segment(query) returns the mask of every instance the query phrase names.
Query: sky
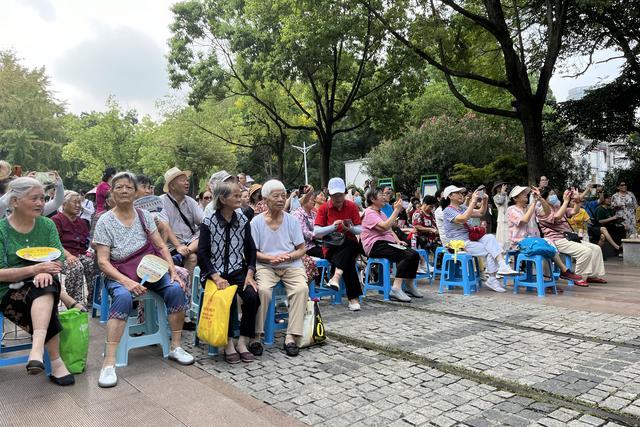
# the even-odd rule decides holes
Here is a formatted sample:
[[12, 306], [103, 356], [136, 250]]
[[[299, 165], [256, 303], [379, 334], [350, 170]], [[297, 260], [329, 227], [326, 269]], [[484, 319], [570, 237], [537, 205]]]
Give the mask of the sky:
[[[134, 108], [142, 115], [146, 114], [158, 119], [161, 114], [155, 103], [168, 96], [182, 100], [185, 92], [176, 92], [169, 87], [165, 56], [168, 51], [169, 26], [173, 17], [169, 8], [176, 0], [0, 0], [0, 50], [13, 49], [29, 68], [44, 66], [51, 79], [52, 87], [58, 99], [66, 103], [67, 110], [76, 114], [93, 110], [103, 110], [108, 96], [115, 95], [119, 103], [126, 109]], [[551, 81], [551, 88], [558, 102], [565, 100], [571, 88], [591, 85], [610, 80], [618, 74], [619, 61], [594, 66], [584, 75], [576, 79], [563, 78], [561, 73], [574, 74], [587, 63], [586, 58], [576, 58], [567, 64], [561, 64]], [[596, 55], [596, 60], [607, 59], [607, 51]]]

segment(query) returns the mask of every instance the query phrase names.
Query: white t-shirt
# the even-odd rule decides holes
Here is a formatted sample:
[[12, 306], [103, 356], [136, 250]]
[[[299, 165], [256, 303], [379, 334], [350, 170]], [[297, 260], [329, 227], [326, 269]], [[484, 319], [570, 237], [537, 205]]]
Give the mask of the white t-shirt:
[[442, 207], [439, 206], [434, 212], [434, 216], [436, 221], [436, 225], [442, 244], [445, 245], [447, 244], [449, 240], [446, 235], [444, 225], [444, 218], [443, 211]]
[[[258, 251], [268, 255], [275, 255], [292, 252], [298, 245], [306, 243], [305, 242], [300, 223], [290, 214], [283, 212], [283, 222], [277, 230], [272, 230], [266, 223], [264, 213], [255, 216], [251, 222], [251, 233]], [[276, 265], [271, 267], [278, 269], [296, 267], [304, 267], [301, 258], [290, 262]], [[261, 264], [259, 260], [257, 264]]]

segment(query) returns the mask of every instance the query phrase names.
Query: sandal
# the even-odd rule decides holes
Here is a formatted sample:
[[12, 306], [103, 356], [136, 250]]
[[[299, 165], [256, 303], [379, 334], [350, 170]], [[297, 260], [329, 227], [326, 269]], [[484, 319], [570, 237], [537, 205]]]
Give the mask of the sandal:
[[41, 373], [45, 370], [45, 366], [43, 362], [36, 360], [29, 360], [26, 366], [26, 369], [29, 375], [36, 375]]
[[254, 355], [250, 352], [240, 352], [239, 354], [241, 361], [245, 363], [249, 363], [254, 361]]
[[241, 355], [236, 352], [227, 354], [225, 351], [224, 356], [224, 358], [227, 363], [231, 364], [235, 364], [240, 363], [241, 359]]

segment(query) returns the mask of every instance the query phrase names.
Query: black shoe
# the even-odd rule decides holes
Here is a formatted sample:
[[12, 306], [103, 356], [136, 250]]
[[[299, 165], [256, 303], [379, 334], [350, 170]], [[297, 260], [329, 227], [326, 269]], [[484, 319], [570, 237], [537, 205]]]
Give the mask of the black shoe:
[[263, 347], [261, 343], [256, 341], [257, 342], [250, 343], [248, 347], [248, 350], [255, 356], [261, 356], [263, 353]]
[[42, 373], [45, 369], [44, 363], [40, 361], [36, 360], [29, 360], [26, 366], [26, 368], [28, 372], [28, 374], [32, 375], [36, 375]]
[[297, 356], [299, 353], [299, 349], [295, 342], [286, 343], [285, 341], [284, 346], [284, 351], [285, 349], [287, 355], [293, 357]]
[[62, 386], [66, 386], [73, 385], [75, 384], [75, 380], [73, 374], [69, 374], [59, 378], [52, 375], [49, 376], [50, 381], [57, 385]]
[[183, 325], [182, 329], [188, 331], [195, 331], [196, 326], [195, 322], [184, 322]]

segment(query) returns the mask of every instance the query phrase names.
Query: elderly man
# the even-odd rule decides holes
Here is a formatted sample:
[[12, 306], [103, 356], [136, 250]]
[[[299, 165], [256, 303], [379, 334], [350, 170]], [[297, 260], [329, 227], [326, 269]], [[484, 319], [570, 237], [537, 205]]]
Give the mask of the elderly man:
[[237, 179], [238, 185], [239, 185], [241, 190], [248, 190], [249, 188], [247, 182], [247, 177], [245, 173], [240, 173], [237, 175]]
[[160, 216], [168, 223], [179, 242], [178, 246], [171, 244], [169, 248], [173, 255], [179, 253], [183, 258], [183, 265], [189, 272], [191, 276], [197, 263], [197, 254], [199, 230], [199, 226], [203, 219], [202, 212], [197, 202], [192, 198], [188, 196], [190, 171], [182, 171], [175, 166], [164, 173], [165, 183], [163, 189], [165, 193], [160, 197], [164, 205]]
[[[262, 195], [268, 207], [267, 211], [253, 218], [251, 225], [251, 232], [257, 251], [257, 263], [255, 276], [258, 286], [260, 305], [256, 325], [256, 337], [263, 333], [265, 320], [272, 296], [273, 289], [280, 280], [284, 285], [289, 302], [289, 315], [287, 332], [284, 344], [284, 348], [288, 356], [296, 356], [299, 350], [296, 339], [302, 335], [305, 310], [308, 295], [307, 276], [301, 259], [305, 254], [305, 241], [300, 224], [293, 216], [285, 212], [286, 190], [281, 181], [271, 180], [266, 182], [262, 188]], [[262, 354], [262, 345], [255, 339], [250, 345], [249, 349], [254, 355]]]

